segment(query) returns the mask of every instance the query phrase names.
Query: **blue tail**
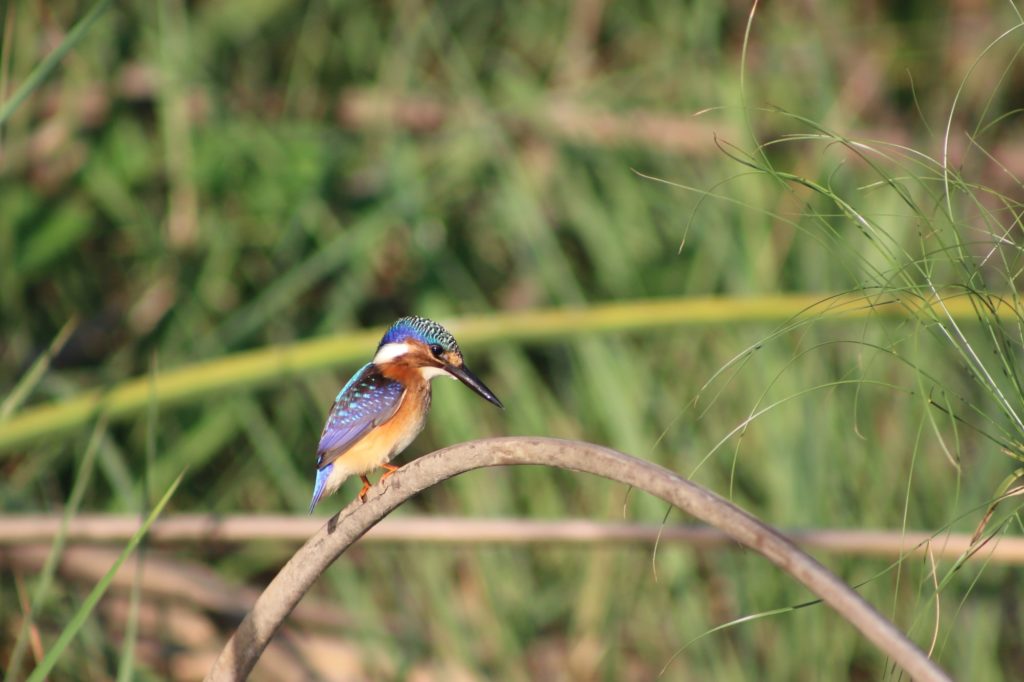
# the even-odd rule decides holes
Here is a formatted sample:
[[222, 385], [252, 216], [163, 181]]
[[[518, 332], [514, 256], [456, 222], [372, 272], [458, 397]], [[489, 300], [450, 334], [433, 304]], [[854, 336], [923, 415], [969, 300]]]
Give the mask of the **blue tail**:
[[323, 494], [326, 483], [333, 469], [333, 464], [329, 464], [324, 467], [317, 470], [313, 494], [308, 513], [312, 514], [316, 506], [320, 500]]

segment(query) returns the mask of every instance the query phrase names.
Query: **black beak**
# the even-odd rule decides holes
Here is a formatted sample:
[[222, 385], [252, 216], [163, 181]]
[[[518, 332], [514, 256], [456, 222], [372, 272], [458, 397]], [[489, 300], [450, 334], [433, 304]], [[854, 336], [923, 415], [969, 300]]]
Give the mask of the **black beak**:
[[500, 408], [504, 409], [503, 404], [483, 382], [464, 365], [458, 367], [451, 365], [446, 365], [445, 370], [479, 395], [488, 401]]

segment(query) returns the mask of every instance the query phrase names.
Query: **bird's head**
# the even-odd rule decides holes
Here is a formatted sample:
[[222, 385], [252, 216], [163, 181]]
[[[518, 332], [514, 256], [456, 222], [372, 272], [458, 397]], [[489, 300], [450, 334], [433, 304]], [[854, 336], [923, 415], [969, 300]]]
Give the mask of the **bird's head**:
[[460, 381], [482, 397], [497, 406], [503, 408], [502, 403], [484, 383], [469, 370], [465, 363], [460, 349], [454, 337], [441, 325], [428, 319], [416, 316], [408, 316], [398, 320], [385, 332], [372, 362], [379, 367], [384, 368], [389, 365], [403, 365], [419, 372], [422, 377], [429, 380], [437, 376], [447, 376]]

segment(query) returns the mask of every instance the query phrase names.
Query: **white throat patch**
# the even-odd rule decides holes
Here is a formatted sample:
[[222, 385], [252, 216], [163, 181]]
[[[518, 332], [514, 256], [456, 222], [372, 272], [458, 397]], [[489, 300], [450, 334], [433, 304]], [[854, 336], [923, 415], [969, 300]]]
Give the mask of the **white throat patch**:
[[380, 347], [373, 358], [373, 364], [384, 364], [392, 361], [410, 352], [411, 348], [408, 343], [389, 343]]

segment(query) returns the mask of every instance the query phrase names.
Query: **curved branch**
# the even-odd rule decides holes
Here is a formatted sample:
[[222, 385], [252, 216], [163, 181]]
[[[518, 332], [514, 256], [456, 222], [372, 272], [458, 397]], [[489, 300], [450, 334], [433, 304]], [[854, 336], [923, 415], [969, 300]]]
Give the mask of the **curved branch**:
[[446, 448], [414, 460], [389, 479], [385, 487], [375, 486], [365, 503], [353, 502], [331, 519], [295, 553], [268, 586], [224, 648], [205, 679], [209, 681], [244, 680], [284, 620], [326, 568], [370, 528], [407, 499], [429, 487], [458, 474], [483, 467], [524, 464], [545, 465], [598, 475], [644, 490], [726, 533], [734, 540], [766, 557], [817, 595], [916, 680], [949, 680], [948, 676], [905, 635], [846, 584], [772, 528], [717, 495], [658, 465], [598, 445], [550, 438], [512, 437], [472, 441]]

